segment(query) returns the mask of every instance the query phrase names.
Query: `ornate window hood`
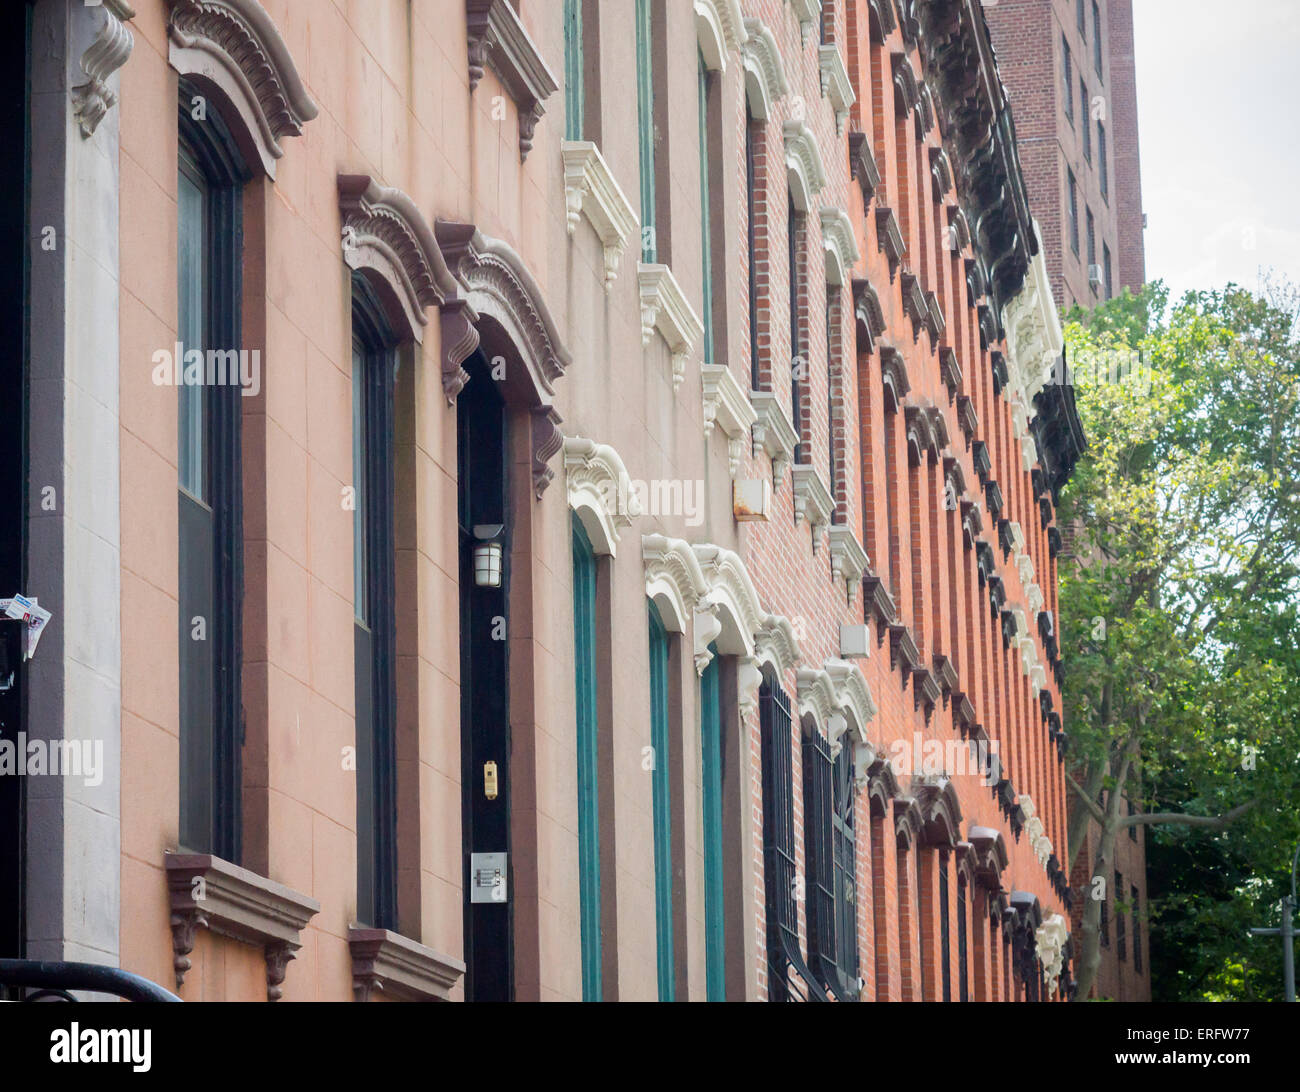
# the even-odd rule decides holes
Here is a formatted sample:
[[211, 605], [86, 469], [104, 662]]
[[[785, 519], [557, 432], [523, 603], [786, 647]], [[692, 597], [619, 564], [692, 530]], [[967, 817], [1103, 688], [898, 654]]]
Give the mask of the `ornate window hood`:
[[715, 642], [720, 653], [752, 658], [755, 654], [756, 642], [769, 615], [762, 608], [759, 598], [742, 559], [734, 551], [712, 544], [696, 544], [692, 548], [698, 562], [707, 590], [695, 609], [695, 657], [697, 672], [702, 673], [712, 658], [707, 646]]
[[794, 489], [794, 512], [796, 522], [807, 519], [812, 529], [812, 541], [814, 552], [819, 548], [821, 536], [829, 526], [833, 505], [828, 488], [815, 466], [808, 463], [795, 463], [791, 469]]
[[621, 530], [630, 526], [633, 519], [641, 515], [640, 500], [631, 489], [631, 480], [622, 459], [612, 446], [581, 437], [566, 437], [563, 442], [564, 462], [569, 505], [581, 520], [597, 554], [615, 556]]
[[850, 280], [853, 266], [859, 261], [860, 256], [849, 215], [842, 209], [825, 205], [819, 211], [824, 249], [826, 253], [826, 282], [836, 286], [842, 285]]
[[891, 280], [907, 250], [896, 214], [892, 208], [878, 204], [876, 210], [876, 225], [878, 245], [887, 256], [890, 264]]
[[728, 459], [730, 475], [734, 478], [739, 468], [746, 433], [756, 423], [757, 413], [727, 365], [706, 363], [701, 366], [703, 397], [703, 419], [705, 436], [711, 435], [715, 424], [720, 425], [728, 440]]
[[852, 278], [851, 287], [860, 338], [869, 353], [874, 347], [875, 342], [885, 331], [885, 321], [879, 297], [869, 281], [864, 278]]
[[531, 149], [536, 125], [544, 113], [544, 101], [560, 86], [529, 36], [513, 6], [506, 0], [466, 0], [469, 87], [472, 94], [488, 66], [492, 69], [516, 105], [518, 114], [520, 158], [522, 163]]
[[744, 24], [747, 37], [741, 50], [744, 79], [750, 110], [755, 119], [765, 121], [769, 119], [773, 104], [787, 94], [788, 86], [779, 49], [771, 30], [759, 18], [745, 17]]
[[629, 240], [637, 236], [639, 224], [637, 214], [619, 186], [595, 143], [588, 141], [562, 141], [561, 148], [564, 165], [568, 234], [573, 237], [582, 213], [586, 214], [601, 241], [604, 253], [605, 287], [608, 292], [616, 278], [622, 254]]
[[814, 28], [820, 23], [822, 4], [822, 0], [788, 0], [800, 24], [801, 36], [801, 45], [807, 46]]
[[703, 324], [694, 311], [676, 279], [667, 265], [638, 263], [638, 280], [640, 295], [643, 345], [648, 345], [657, 330], [672, 354], [672, 381], [674, 392], [678, 389], [685, 375], [686, 359], [703, 336]]
[[255, 0], [170, 0], [168, 62], [178, 73], [216, 87], [238, 115], [235, 137], [251, 163], [259, 160], [267, 176], [274, 179], [276, 161], [284, 154], [279, 142], [285, 136], [300, 136], [304, 124], [316, 117], [319, 110], [302, 85], [288, 48], [265, 9]]
[[700, 600], [708, 593], [708, 586], [694, 550], [686, 541], [657, 534], [649, 534], [642, 537], [642, 546], [647, 596], [657, 604], [665, 628], [675, 633], [685, 633], [688, 622]]
[[830, 527], [829, 537], [833, 579], [844, 579], [848, 596], [848, 602], [852, 604], [861, 581], [869, 566], [869, 559], [852, 528], [846, 524], [835, 524]]
[[851, 176], [857, 180], [868, 202], [875, 193], [880, 183], [880, 175], [867, 133], [855, 131], [849, 134], [849, 147]]
[[747, 41], [748, 34], [738, 0], [694, 0], [694, 11], [697, 39], [707, 67], [712, 71], [725, 72], [727, 55], [732, 51], [741, 49]]
[[836, 134], [841, 135], [850, 110], [856, 99], [848, 72], [838, 46], [834, 44], [827, 44], [819, 47], [819, 59], [821, 90], [822, 94], [830, 99], [835, 117]]
[[764, 450], [772, 461], [774, 486], [779, 488], [783, 481], [786, 469], [793, 461], [795, 450], [798, 444], [798, 435], [785, 410], [774, 392], [766, 391], [750, 391], [750, 398], [755, 414], [753, 429], [753, 455], [756, 459]]
[[350, 269], [366, 272], [376, 284], [395, 329], [404, 329], [416, 343], [421, 343], [427, 319], [425, 312], [429, 306], [441, 306], [457, 296], [457, 285], [446, 264], [431, 227], [408, 195], [398, 189], [384, 187], [367, 175], [339, 175], [338, 182], [344, 260]]
[[796, 209], [802, 212], [811, 211], [814, 197], [826, 186], [826, 175], [823, 160], [814, 134], [805, 122], [792, 118], [786, 120], [783, 126], [785, 157], [790, 194]]

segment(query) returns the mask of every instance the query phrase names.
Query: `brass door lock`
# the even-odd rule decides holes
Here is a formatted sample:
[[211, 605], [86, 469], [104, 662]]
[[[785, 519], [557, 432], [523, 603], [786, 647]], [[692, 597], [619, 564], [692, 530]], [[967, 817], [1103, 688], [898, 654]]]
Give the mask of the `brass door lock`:
[[483, 768], [484, 792], [486, 800], [495, 800], [498, 795], [498, 770], [496, 761], [486, 761]]

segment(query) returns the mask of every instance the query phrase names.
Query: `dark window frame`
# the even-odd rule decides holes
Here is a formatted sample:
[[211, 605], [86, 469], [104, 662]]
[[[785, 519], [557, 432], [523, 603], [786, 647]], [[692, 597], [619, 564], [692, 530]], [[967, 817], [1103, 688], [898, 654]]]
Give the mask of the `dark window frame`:
[[1077, 258], [1080, 253], [1080, 230], [1077, 181], [1073, 169], [1067, 169], [1067, 203], [1069, 235], [1069, 243], [1074, 254]]
[[1068, 42], [1063, 32], [1061, 39], [1063, 64], [1064, 108], [1066, 117], [1073, 126], [1075, 117], [1072, 58]]
[[357, 596], [365, 595], [354, 611], [354, 656], [356, 688], [358, 921], [375, 928], [398, 929], [397, 894], [396, 590], [395, 388], [398, 339], [385, 321], [382, 304], [363, 274], [352, 274], [352, 335], [354, 360], [361, 368], [360, 382], [353, 385], [360, 397], [361, 436], [354, 436], [354, 472], [359, 501], [353, 518], [360, 527], [365, 554]]
[[[198, 498], [178, 482], [179, 540], [178, 580], [181, 786], [179, 835], [182, 846], [239, 864], [242, 857], [242, 750], [244, 731], [241, 687], [243, 588], [242, 403], [238, 384], [201, 385], [203, 491]], [[201, 260], [205, 273], [201, 321], [203, 349], [239, 349], [242, 340], [243, 190], [252, 176], [212, 98], [204, 121], [192, 117], [192, 99], [202, 91], [185, 78], [178, 82], [178, 171], [203, 189]], [[193, 640], [193, 617], [205, 618], [205, 640]], [[178, 306], [183, 297], [178, 268]], [[183, 226], [178, 222], [178, 254]], [[182, 435], [178, 430], [178, 463]]]
[[758, 265], [755, 255], [757, 236], [755, 224], [756, 216], [756, 161], [755, 134], [756, 124], [747, 101], [745, 119], [745, 139], [746, 199], [748, 254], [748, 275], [747, 294], [751, 372], [751, 388], [756, 391], [761, 389], [758, 320]]
[[1144, 972], [1141, 942], [1141, 925], [1139, 913], [1140, 907], [1140, 898], [1137, 886], [1132, 886], [1131, 890], [1133, 935], [1132, 933], [1133, 963], [1135, 973], [1140, 974]]
[[1100, 187], [1100, 191], [1104, 201], [1108, 203], [1109, 193], [1107, 136], [1104, 122], [1099, 118], [1097, 122], [1098, 168]]
[[1100, 9], [1097, 0], [1093, 0], [1092, 6], [1093, 22], [1093, 43], [1094, 65], [1097, 75], [1104, 78], [1103, 50]]
[[946, 1003], [952, 1001], [951, 988], [951, 949], [950, 940], [951, 918], [949, 904], [950, 889], [949, 876], [950, 855], [946, 848], [938, 851], [938, 882], [941, 1000]]
[[809, 462], [810, 452], [806, 451], [803, 437], [802, 414], [804, 391], [809, 362], [803, 354], [804, 342], [800, 316], [800, 307], [802, 288], [802, 272], [799, 260], [799, 242], [802, 235], [801, 213], [795, 206], [792, 193], [787, 194], [787, 242], [789, 302], [791, 389], [791, 418], [797, 438], [793, 462], [798, 463]]
[[1123, 875], [1117, 870], [1114, 874], [1114, 897], [1116, 901], [1115, 928], [1117, 957], [1120, 962], [1127, 962], [1126, 916], [1120, 911], [1119, 902], [1124, 892]]
[[970, 1002], [969, 983], [968, 956], [969, 943], [968, 938], [968, 904], [970, 895], [968, 882], [964, 875], [958, 875], [958, 898], [957, 902], [958, 920], [958, 968], [959, 1002]]

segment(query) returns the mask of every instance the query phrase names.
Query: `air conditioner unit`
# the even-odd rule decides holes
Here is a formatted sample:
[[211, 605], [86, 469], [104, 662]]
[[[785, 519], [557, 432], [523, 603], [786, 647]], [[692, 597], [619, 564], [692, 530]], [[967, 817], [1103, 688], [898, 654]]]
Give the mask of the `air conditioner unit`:
[[1102, 266], [1098, 264], [1090, 264], [1088, 267], [1088, 275], [1090, 287], [1099, 288], [1103, 282], [1103, 273]]

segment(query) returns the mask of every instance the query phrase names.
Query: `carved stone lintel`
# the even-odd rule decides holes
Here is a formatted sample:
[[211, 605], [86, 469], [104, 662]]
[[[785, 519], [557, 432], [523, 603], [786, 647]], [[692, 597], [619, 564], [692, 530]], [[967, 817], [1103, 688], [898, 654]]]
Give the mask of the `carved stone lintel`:
[[83, 139], [93, 135], [100, 122], [117, 101], [117, 96], [108, 86], [109, 77], [125, 64], [133, 49], [134, 38], [125, 24], [136, 14], [124, 0], [109, 0], [97, 9], [88, 6], [89, 13], [99, 24], [93, 39], [80, 58], [80, 67], [87, 79], [71, 88], [73, 110]]
[[558, 87], [558, 83], [525, 29], [514, 7], [506, 0], [466, 0], [466, 19], [469, 87], [472, 94], [488, 66], [492, 69], [517, 107], [521, 163], [531, 149], [537, 123], [545, 112], [544, 102]]

